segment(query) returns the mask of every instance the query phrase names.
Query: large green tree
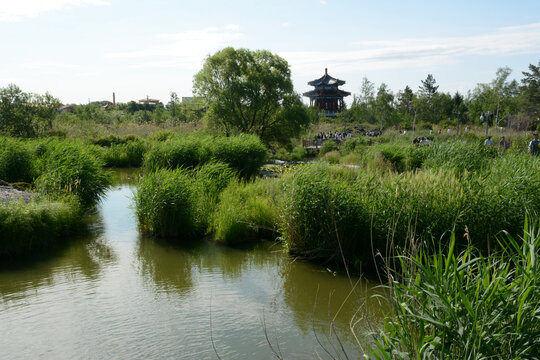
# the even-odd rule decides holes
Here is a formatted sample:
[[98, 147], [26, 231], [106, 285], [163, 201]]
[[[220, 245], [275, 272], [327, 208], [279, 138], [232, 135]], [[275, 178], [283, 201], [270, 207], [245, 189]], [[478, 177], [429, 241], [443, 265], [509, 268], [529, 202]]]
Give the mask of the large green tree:
[[59, 101], [49, 94], [41, 95], [26, 93], [14, 84], [11, 84], [4, 88], [0, 88], [0, 133], [18, 137], [32, 137], [38, 135], [39, 133], [52, 127], [52, 122], [57, 113], [57, 109], [59, 105]]
[[309, 116], [298, 95], [294, 93], [289, 66], [286, 60], [268, 51], [262, 50], [253, 51], [246, 49], [235, 49], [230, 46], [206, 58], [203, 68], [194, 76], [194, 90], [196, 94], [205, 98], [207, 102], [209, 119], [228, 133], [239, 132], [257, 134], [267, 143], [276, 141], [282, 143], [297, 135], [300, 130], [309, 124]]

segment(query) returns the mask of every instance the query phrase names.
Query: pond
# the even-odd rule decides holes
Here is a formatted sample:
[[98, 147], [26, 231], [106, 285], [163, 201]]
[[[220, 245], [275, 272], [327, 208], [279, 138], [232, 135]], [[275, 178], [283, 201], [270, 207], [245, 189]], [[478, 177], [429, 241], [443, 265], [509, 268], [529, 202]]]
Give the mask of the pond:
[[27, 263], [0, 269], [0, 347], [3, 359], [40, 358], [63, 359], [146, 359], [150, 358], [217, 359], [216, 352], [222, 359], [274, 359], [273, 351], [291, 359], [331, 358], [328, 352], [337, 358], [344, 358], [343, 351], [351, 358], [359, 358], [362, 351], [350, 329], [351, 320], [359, 320], [355, 327], [362, 343], [364, 334], [380, 320], [380, 306], [374, 301], [358, 300], [373, 293], [376, 285], [363, 280], [351, 291], [357, 281], [323, 267], [293, 259], [284, 253], [278, 243], [264, 241], [240, 248], [221, 247], [208, 240], [182, 246], [174, 245], [144, 237], [138, 233], [131, 197], [135, 190], [130, 173], [120, 173], [118, 184], [109, 190], [96, 215], [91, 218], [90, 235], [71, 241], [54, 255]]

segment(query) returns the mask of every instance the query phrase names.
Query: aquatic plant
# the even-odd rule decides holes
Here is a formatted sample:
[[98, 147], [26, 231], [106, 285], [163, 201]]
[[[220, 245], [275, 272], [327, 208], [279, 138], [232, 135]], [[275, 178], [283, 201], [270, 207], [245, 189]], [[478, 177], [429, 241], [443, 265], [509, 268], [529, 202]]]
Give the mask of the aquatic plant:
[[68, 235], [74, 232], [81, 222], [81, 213], [76, 202], [63, 200], [63, 202], [42, 200], [34, 200], [27, 204], [22, 201], [13, 201], [4, 206], [0, 205], [0, 250], [0, 258], [13, 259], [38, 251], [50, 248]]
[[439, 246], [437, 252], [420, 245], [417, 252], [413, 246], [398, 256], [399, 264], [398, 268], [389, 268], [390, 311], [381, 332], [375, 334], [375, 342], [369, 355], [377, 359], [485, 359], [489, 358], [510, 359], [532, 359], [537, 357], [540, 346], [540, 268], [540, 222], [537, 216], [532, 215], [524, 223], [523, 236], [518, 239], [506, 233], [497, 236], [501, 251], [485, 256], [471, 245], [461, 252], [457, 252], [455, 235], [451, 236], [449, 246]]
[[37, 190], [42, 193], [54, 198], [59, 199], [66, 195], [75, 195], [83, 208], [89, 208], [94, 206], [103, 195], [111, 183], [111, 177], [109, 173], [103, 170], [103, 161], [93, 152], [91, 147], [80, 144], [63, 141], [56, 144], [46, 151], [42, 158], [42, 166], [41, 173], [35, 182]]
[[141, 178], [135, 197], [136, 214], [141, 231], [164, 238], [175, 238], [179, 240], [186, 240], [193, 239], [199, 232], [200, 228], [196, 222], [196, 208], [193, 181], [189, 170], [178, 168], [173, 170], [163, 169], [147, 174]]
[[9, 182], [24, 182], [31, 183], [35, 174], [35, 159], [29, 149], [20, 141], [13, 139], [1, 137], [0, 140], [0, 179]]

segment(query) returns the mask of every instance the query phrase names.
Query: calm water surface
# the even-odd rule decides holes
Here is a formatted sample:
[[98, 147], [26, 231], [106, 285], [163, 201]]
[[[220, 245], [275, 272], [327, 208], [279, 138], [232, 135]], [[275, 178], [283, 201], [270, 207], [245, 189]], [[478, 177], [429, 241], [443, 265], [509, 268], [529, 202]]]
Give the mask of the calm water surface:
[[[364, 319], [356, 325], [359, 336], [378, 320], [379, 306], [371, 301], [359, 308], [357, 297], [351, 294], [350, 279], [321, 267], [290, 259], [275, 243], [265, 242], [242, 249], [219, 246], [207, 241], [179, 247], [142, 237], [138, 232], [131, 199], [134, 188], [124, 177], [123, 184], [110, 189], [92, 222], [91, 236], [73, 241], [54, 256], [28, 264], [0, 270], [0, 358], [5, 359], [160, 359], [218, 359], [211, 343], [213, 338], [217, 353], [223, 359], [275, 359], [271, 347], [288, 359], [330, 358], [326, 351], [338, 358], [344, 358], [336, 334], [350, 359], [359, 358], [362, 352], [349, 329], [351, 319]], [[360, 297], [371, 294], [373, 285], [363, 281], [356, 287]]]

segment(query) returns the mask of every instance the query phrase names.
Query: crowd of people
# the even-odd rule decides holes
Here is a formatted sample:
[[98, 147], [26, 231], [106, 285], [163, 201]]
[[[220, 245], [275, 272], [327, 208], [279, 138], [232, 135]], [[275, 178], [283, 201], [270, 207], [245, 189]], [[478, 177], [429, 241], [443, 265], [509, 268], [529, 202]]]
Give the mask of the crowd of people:
[[321, 140], [334, 139], [340, 141], [344, 140], [348, 138], [351, 138], [353, 134], [350, 132], [345, 132], [341, 133], [337, 131], [334, 132], [331, 131], [327, 132], [322, 132], [318, 134], [316, 138]]

